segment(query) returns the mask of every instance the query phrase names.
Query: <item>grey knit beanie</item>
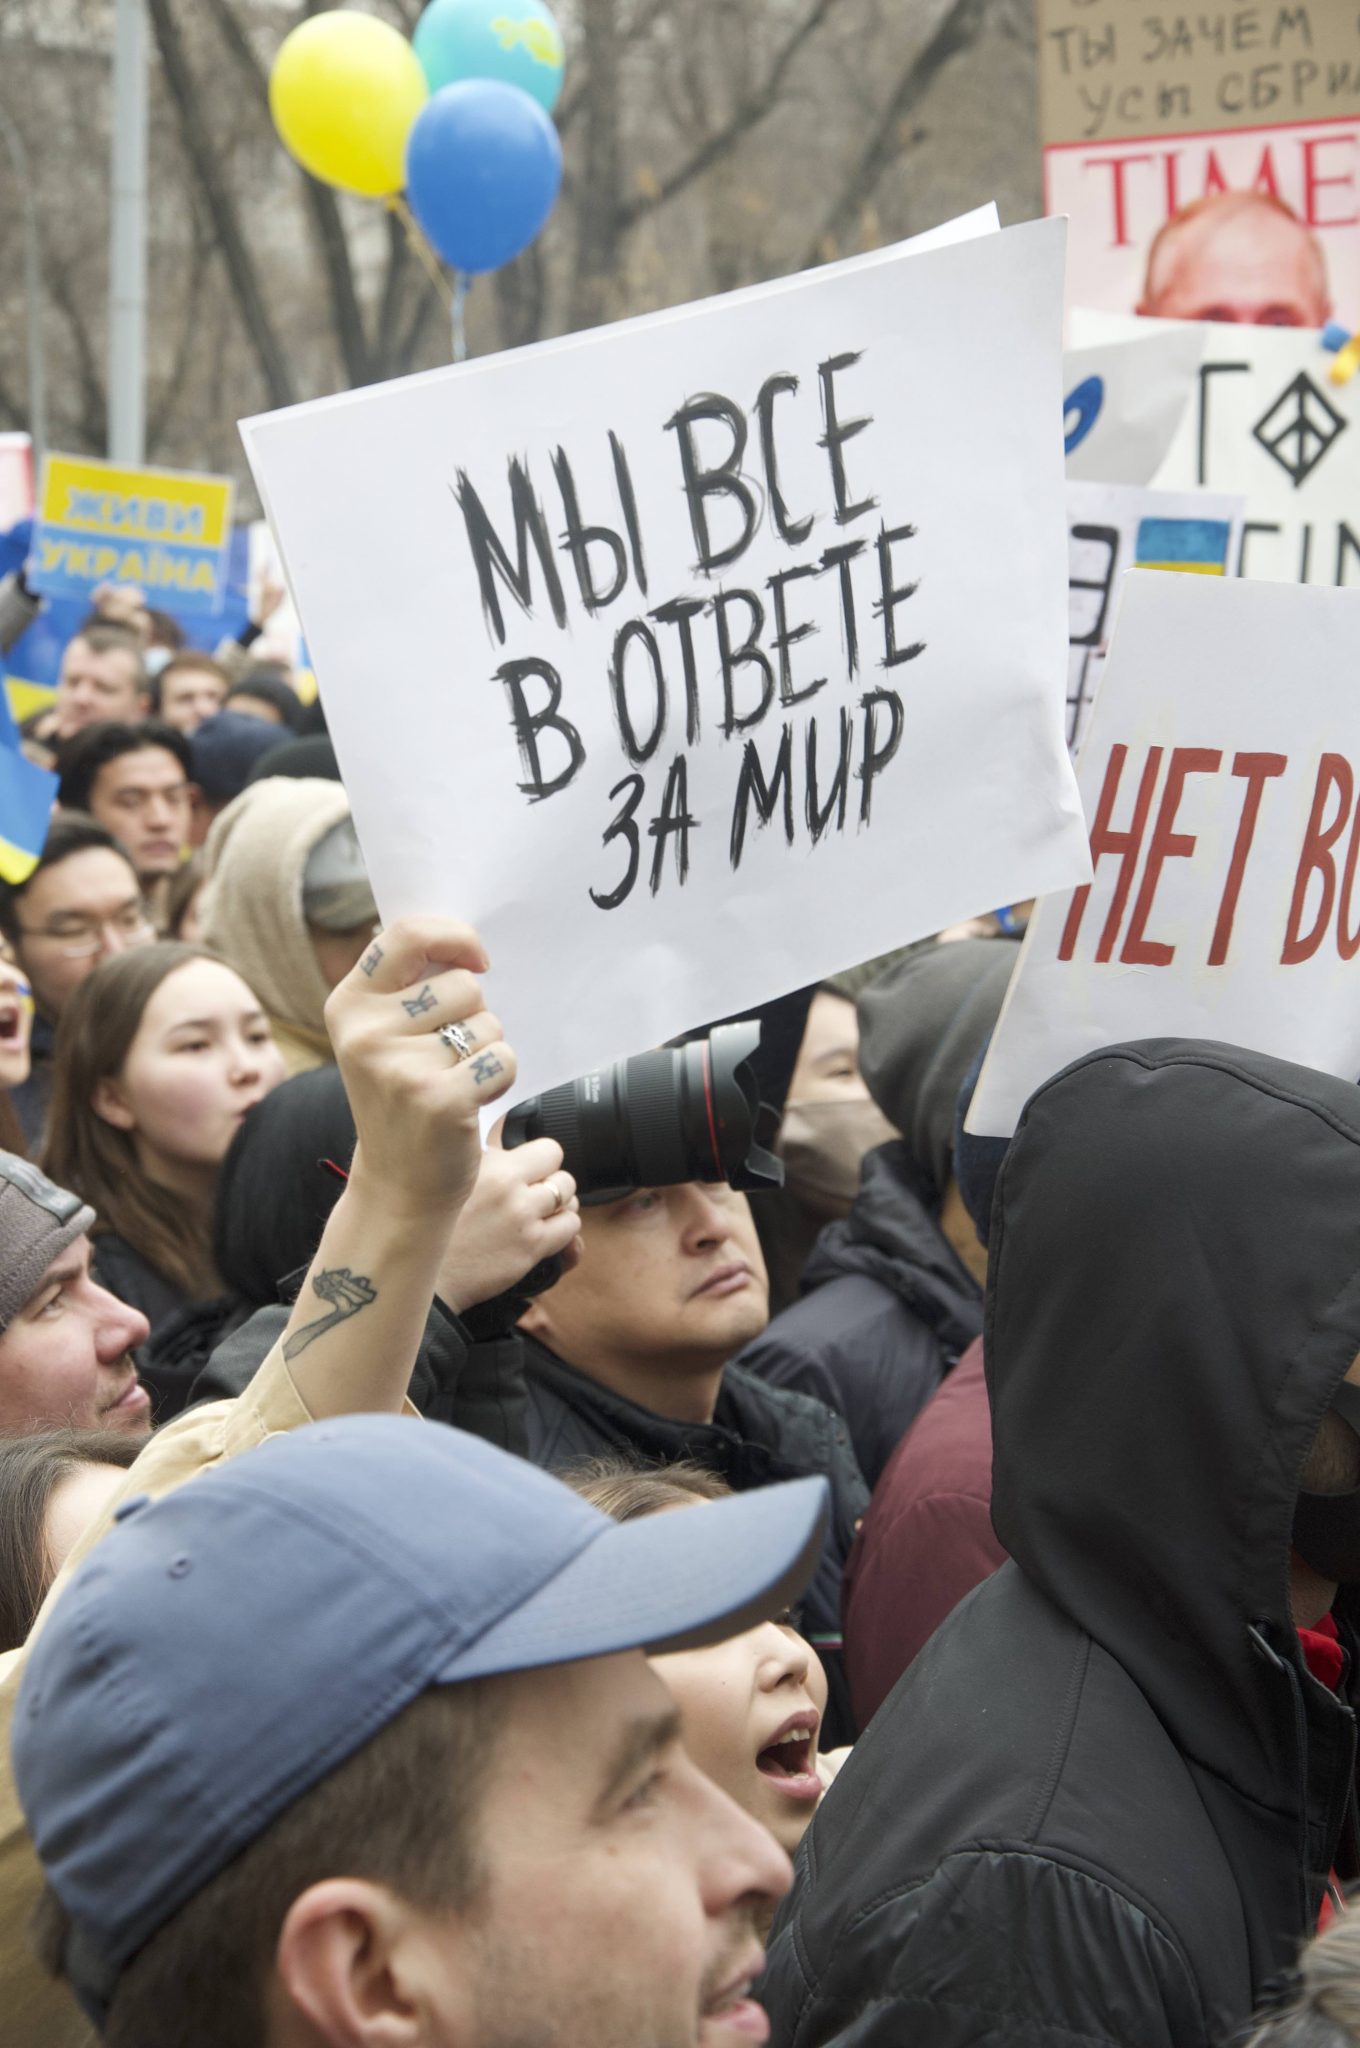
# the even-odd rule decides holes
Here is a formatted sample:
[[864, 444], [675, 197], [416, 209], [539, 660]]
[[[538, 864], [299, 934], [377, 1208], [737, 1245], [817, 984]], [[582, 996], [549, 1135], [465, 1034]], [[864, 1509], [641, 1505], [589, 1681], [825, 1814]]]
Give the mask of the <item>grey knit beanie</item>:
[[0, 1333], [7, 1329], [36, 1291], [51, 1263], [76, 1239], [89, 1231], [95, 1220], [95, 1212], [72, 1193], [58, 1187], [29, 1162], [7, 1152], [0, 1152]]
[[996, 1023], [1018, 952], [1018, 941], [1003, 937], [931, 943], [915, 948], [859, 995], [860, 1069], [871, 1096], [903, 1138], [937, 1201], [942, 1200], [950, 1177], [955, 1111], [962, 1081]]

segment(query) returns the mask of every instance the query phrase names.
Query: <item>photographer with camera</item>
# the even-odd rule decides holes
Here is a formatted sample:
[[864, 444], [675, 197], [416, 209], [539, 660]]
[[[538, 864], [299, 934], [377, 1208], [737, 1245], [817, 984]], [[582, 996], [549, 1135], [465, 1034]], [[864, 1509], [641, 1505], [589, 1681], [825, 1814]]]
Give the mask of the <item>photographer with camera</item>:
[[[561, 1470], [593, 1456], [624, 1453], [653, 1464], [687, 1459], [718, 1475], [736, 1492], [812, 1473], [831, 1481], [831, 1519], [824, 1553], [800, 1611], [800, 1623], [826, 1662], [831, 1686], [826, 1741], [841, 1744], [856, 1733], [841, 1666], [840, 1577], [869, 1497], [843, 1421], [816, 1398], [770, 1385], [729, 1361], [768, 1321], [768, 1282], [745, 1191], [778, 1186], [783, 1168], [755, 1139], [760, 1110], [751, 1059], [759, 1038], [756, 1024], [729, 1025], [683, 1047], [642, 1054], [518, 1104], [505, 1121], [504, 1156], [485, 1155], [498, 1176], [543, 1150], [562, 1157], [580, 1199], [579, 1263], [550, 1258], [484, 1308], [453, 1317], [444, 1274], [429, 1305], [410, 1397], [433, 1420], [451, 1419], [428, 1393], [447, 1382], [446, 1354], [457, 1341], [459, 1401], [470, 1398], [469, 1365], [488, 1408], [514, 1417], [515, 1428], [483, 1432], [547, 1470]], [[262, 1309], [217, 1350], [194, 1390], [197, 1398], [241, 1392], [277, 1335], [287, 1311]], [[470, 1333], [478, 1340], [470, 1357], [462, 1342]]]
[[783, 1168], [756, 1140], [760, 1111], [752, 1065], [759, 1027], [738, 1023], [682, 1047], [640, 1055], [516, 1106], [505, 1123], [507, 1148], [534, 1137], [556, 1137], [577, 1184], [581, 1207], [581, 1261], [530, 1302], [520, 1317], [529, 1413], [529, 1457], [554, 1471], [600, 1455], [624, 1453], [651, 1464], [689, 1460], [720, 1476], [736, 1492], [813, 1472], [831, 1483], [831, 1521], [823, 1557], [800, 1610], [800, 1625], [826, 1661], [831, 1684], [826, 1741], [845, 1742], [855, 1734], [840, 1666], [840, 1579], [868, 1494], [842, 1419], [814, 1398], [768, 1384], [730, 1361], [768, 1321], [768, 1283], [746, 1193], [779, 1185]]

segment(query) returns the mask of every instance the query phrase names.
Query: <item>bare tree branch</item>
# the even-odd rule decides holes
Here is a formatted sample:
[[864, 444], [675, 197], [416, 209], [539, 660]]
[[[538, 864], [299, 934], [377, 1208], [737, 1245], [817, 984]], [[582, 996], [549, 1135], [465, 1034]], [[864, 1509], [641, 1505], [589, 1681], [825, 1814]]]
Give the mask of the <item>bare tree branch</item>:
[[[370, 356], [345, 233], [334, 191], [299, 168], [311, 224], [328, 285], [340, 353], [350, 385], [366, 383], [371, 373]], [[230, 0], [203, 0], [242, 75], [258, 108], [269, 118], [268, 74]]]
[[221, 176], [218, 156], [209, 137], [203, 108], [169, 0], [147, 0], [147, 7], [171, 97], [175, 105], [180, 136], [212, 222], [234, 290], [237, 307], [261, 369], [272, 406], [290, 405], [296, 398], [291, 373], [266, 307], [256, 267], [243, 233], [234, 197]]
[[[410, 259], [410, 251], [405, 230], [395, 211], [389, 211], [386, 218], [388, 244], [382, 293], [380, 302], [375, 343], [371, 355], [371, 375], [379, 377], [390, 374], [399, 317], [406, 298], [405, 285]], [[425, 289], [426, 281], [423, 277], [417, 281], [417, 290]]]
[[589, 112], [582, 149], [579, 196], [575, 210], [578, 224], [576, 259], [572, 276], [570, 310], [571, 324], [577, 328], [594, 325], [606, 318], [610, 291], [616, 287], [618, 238], [620, 233], [621, 103], [615, 0], [581, 0], [580, 17], [586, 53]]
[[826, 259], [827, 252], [837, 248], [856, 223], [861, 210], [890, 164], [901, 154], [905, 121], [947, 64], [976, 40], [986, 9], [986, 0], [952, 0], [928, 42], [908, 64], [828, 216], [804, 257], [804, 269]]
[[187, 378], [200, 333], [202, 316], [201, 293], [211, 254], [210, 240], [206, 225], [194, 208], [192, 249], [186, 289], [182, 300], [180, 325], [170, 370], [149, 410], [146, 436], [148, 453], [154, 456], [162, 442]]
[[681, 165], [651, 191], [637, 195], [618, 209], [618, 224], [624, 232], [647, 213], [669, 202], [748, 136], [776, 105], [785, 75], [802, 48], [830, 14], [833, 0], [815, 0], [773, 61], [763, 82], [740, 99], [731, 116]]
[[[649, 0], [617, 31], [615, 39], [624, 47], [631, 48], [645, 41], [655, 27], [673, 8], [674, 0]], [[565, 139], [589, 97], [588, 82], [586, 76], [573, 76], [573, 82], [563, 92], [554, 110], [554, 117], [560, 135]]]
[[79, 411], [76, 417], [79, 434], [85, 446], [102, 452], [107, 442], [108, 421], [106, 388], [100, 372], [88, 325], [82, 296], [72, 291], [70, 268], [53, 260], [49, 254], [44, 266], [47, 295], [67, 325], [75, 351]]
[[[426, 336], [437, 313], [446, 317], [444, 303], [431, 284], [417, 291], [408, 327], [398, 346], [391, 367], [394, 374], [404, 374], [412, 368], [425, 343]], [[422, 287], [427, 284], [422, 277]]]

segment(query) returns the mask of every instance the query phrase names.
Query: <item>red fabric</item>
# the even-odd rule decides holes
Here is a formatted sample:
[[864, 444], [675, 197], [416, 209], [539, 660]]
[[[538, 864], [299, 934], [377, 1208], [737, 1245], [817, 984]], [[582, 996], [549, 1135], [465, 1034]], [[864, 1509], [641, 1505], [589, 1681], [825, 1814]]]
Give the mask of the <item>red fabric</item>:
[[1339, 1685], [1344, 1667], [1344, 1656], [1334, 1618], [1328, 1613], [1312, 1628], [1299, 1628], [1297, 1632], [1306, 1665], [1313, 1677], [1335, 1693]]
[[902, 1440], [884, 1470], [847, 1564], [843, 1601], [846, 1665], [854, 1710], [860, 1727], [865, 1727], [912, 1659], [958, 1602], [1006, 1559], [990, 1525], [992, 1447], [981, 1338], [967, 1349]]
[[[1344, 1655], [1333, 1616], [1328, 1612], [1311, 1628], [1300, 1627], [1297, 1631], [1306, 1666], [1313, 1677], [1334, 1692], [1338, 1689], [1344, 1667]], [[1317, 1923], [1317, 1932], [1322, 1933], [1336, 1916], [1330, 1890], [1324, 1893]], [[1333, 1871], [1330, 1882], [1335, 1885], [1337, 1881]]]

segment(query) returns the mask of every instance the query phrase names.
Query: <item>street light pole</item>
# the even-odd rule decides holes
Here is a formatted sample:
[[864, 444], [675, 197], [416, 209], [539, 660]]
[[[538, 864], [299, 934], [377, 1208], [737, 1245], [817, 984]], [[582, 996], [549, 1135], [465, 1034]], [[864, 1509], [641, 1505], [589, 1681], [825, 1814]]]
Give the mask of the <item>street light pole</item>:
[[0, 108], [0, 140], [4, 141], [22, 197], [24, 244], [25, 299], [27, 341], [29, 434], [31, 438], [35, 480], [40, 469], [47, 442], [45, 357], [43, 343], [43, 313], [44, 309], [39, 230], [35, 192], [26, 149], [18, 128]]
[[110, 264], [108, 404], [108, 452], [110, 460], [129, 465], [141, 465], [145, 454], [145, 405], [147, 134], [148, 130], [146, 32], [143, 0], [116, 0], [112, 93], [112, 202]]

